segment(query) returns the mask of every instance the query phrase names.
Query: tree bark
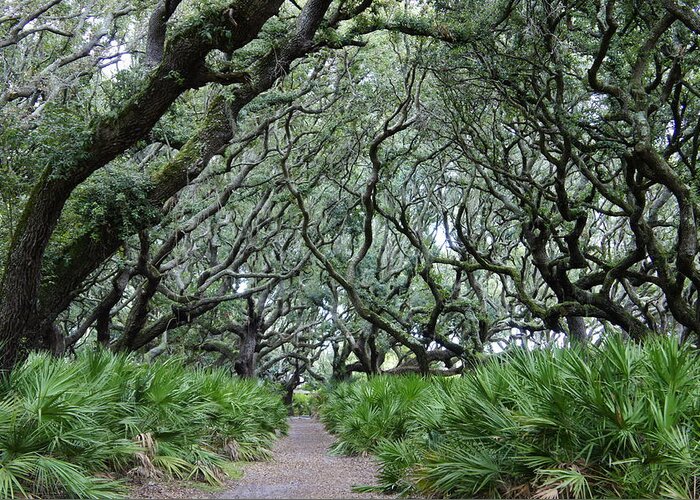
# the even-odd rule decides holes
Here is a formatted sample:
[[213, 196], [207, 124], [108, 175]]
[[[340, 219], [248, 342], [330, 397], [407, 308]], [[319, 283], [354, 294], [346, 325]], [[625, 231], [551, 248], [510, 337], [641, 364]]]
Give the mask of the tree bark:
[[257, 330], [252, 324], [250, 327], [246, 328], [244, 334], [240, 340], [240, 345], [238, 357], [234, 364], [234, 369], [239, 376], [245, 378], [251, 378], [255, 377], [256, 369]]

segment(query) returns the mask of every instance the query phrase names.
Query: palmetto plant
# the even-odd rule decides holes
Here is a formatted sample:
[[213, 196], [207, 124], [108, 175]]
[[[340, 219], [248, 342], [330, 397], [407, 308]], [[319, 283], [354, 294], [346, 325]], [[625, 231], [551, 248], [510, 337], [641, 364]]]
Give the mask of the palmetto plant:
[[[420, 491], [429, 495], [464, 497], [485, 496], [556, 498], [619, 497], [698, 497], [697, 483], [700, 476], [700, 370], [695, 352], [671, 339], [653, 339], [641, 346], [613, 338], [599, 348], [558, 349], [541, 351], [514, 351], [452, 381], [431, 380], [406, 416], [403, 436], [392, 435], [393, 427], [385, 434], [386, 440], [365, 449], [377, 453], [381, 463], [380, 479], [383, 489], [394, 491]], [[339, 438], [338, 448], [359, 451], [358, 444], [341, 432], [347, 424], [342, 421], [354, 418], [354, 406], [342, 413], [332, 413], [337, 397], [358, 408], [367, 403], [358, 384], [351, 389], [339, 388], [324, 408], [326, 419]], [[384, 384], [400, 395], [402, 380], [378, 378], [368, 384]], [[387, 395], [387, 408], [394, 404]], [[374, 409], [375, 416], [386, 410]]]
[[[223, 477], [230, 459], [251, 459], [264, 456], [277, 430], [284, 430], [286, 411], [274, 391], [255, 382], [233, 379], [223, 372], [190, 370], [175, 359], [143, 366], [128, 357], [104, 352], [85, 352], [73, 361], [54, 359], [44, 355], [33, 355], [2, 382], [0, 389], [0, 497], [55, 495], [77, 497], [113, 496], [121, 490], [120, 483], [105, 479], [113, 474], [167, 475], [217, 482]], [[233, 446], [245, 451], [234, 457], [226, 451]]]
[[425, 392], [431, 388], [431, 383], [425, 379], [415, 376], [395, 377], [375, 377], [361, 384], [340, 384], [321, 407], [321, 419], [330, 431], [338, 435], [339, 439], [332, 449], [338, 454], [357, 454], [367, 452], [374, 452], [383, 441], [400, 439], [408, 434], [412, 415], [411, 408], [426, 396]]

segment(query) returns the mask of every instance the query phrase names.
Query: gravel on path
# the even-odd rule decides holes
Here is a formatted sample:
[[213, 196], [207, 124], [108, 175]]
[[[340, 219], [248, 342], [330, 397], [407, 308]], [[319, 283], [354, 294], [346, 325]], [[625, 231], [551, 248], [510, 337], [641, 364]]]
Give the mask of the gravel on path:
[[353, 492], [352, 487], [358, 485], [375, 484], [377, 465], [371, 457], [347, 457], [330, 455], [327, 450], [334, 440], [317, 420], [303, 417], [291, 417], [289, 435], [276, 443], [272, 460], [267, 462], [257, 462], [244, 465], [244, 476], [230, 489], [218, 495], [217, 498], [228, 499], [294, 499], [381, 498], [386, 499], [391, 497], [377, 493], [370, 494]]

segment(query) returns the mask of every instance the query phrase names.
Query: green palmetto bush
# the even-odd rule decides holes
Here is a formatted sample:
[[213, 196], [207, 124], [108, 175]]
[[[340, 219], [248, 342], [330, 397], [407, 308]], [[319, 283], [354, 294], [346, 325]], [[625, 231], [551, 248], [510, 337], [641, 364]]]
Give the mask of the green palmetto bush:
[[407, 435], [411, 421], [411, 408], [418, 403], [432, 385], [429, 381], [416, 376], [403, 377], [374, 377], [364, 382], [338, 385], [322, 405], [320, 417], [330, 432], [337, 434], [339, 438], [333, 448], [334, 452], [341, 454], [356, 454], [375, 451], [382, 441], [399, 439]]
[[187, 369], [177, 359], [146, 365], [137, 363], [127, 356], [100, 352], [87, 352], [79, 355], [76, 360], [53, 359], [45, 355], [33, 355], [0, 383], [0, 497], [39, 496], [99, 497], [112, 496], [123, 491], [120, 483], [109, 478], [126, 474], [150, 477], [171, 476], [217, 483], [224, 477], [231, 460], [262, 458], [267, 454], [277, 431], [286, 430], [286, 410], [276, 392], [253, 381], [234, 379], [224, 372]]
[[[396, 435], [392, 426], [385, 434], [374, 428], [371, 440], [360, 442], [343, 432], [357, 416], [356, 410], [366, 404], [360, 385], [337, 388], [322, 409], [326, 423], [339, 437], [338, 450], [349, 452], [369, 451], [377, 454], [381, 465], [379, 478], [382, 490], [400, 492], [418, 492], [434, 496], [461, 497], [484, 496], [554, 498], [621, 497], [662, 497], [697, 498], [700, 493], [700, 368], [696, 352], [670, 339], [654, 339], [641, 346], [613, 338], [599, 348], [516, 351], [484, 365], [458, 379], [425, 381], [421, 394], [399, 418], [403, 432]], [[365, 425], [378, 428], [392, 419], [378, 418], [394, 405], [388, 392], [380, 409], [375, 409]], [[399, 395], [403, 379], [376, 378], [363, 386], [383, 384]], [[346, 408], [344, 413], [337, 408], [341, 399]], [[415, 386], [415, 378], [404, 382]]]
[[293, 395], [292, 404], [293, 414], [297, 416], [310, 416], [315, 414], [318, 404], [318, 396], [314, 393], [294, 393]]

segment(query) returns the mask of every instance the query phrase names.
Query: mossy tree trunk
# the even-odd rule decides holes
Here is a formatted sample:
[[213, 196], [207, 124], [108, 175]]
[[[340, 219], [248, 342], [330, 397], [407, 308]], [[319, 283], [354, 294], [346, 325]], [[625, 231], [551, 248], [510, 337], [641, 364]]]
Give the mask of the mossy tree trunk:
[[[282, 0], [268, 1], [232, 2], [202, 21], [221, 37], [207, 36], [201, 25], [180, 31], [166, 44], [160, 64], [152, 71], [143, 88], [113, 116], [105, 116], [95, 122], [90, 133], [66, 148], [61, 164], [49, 163], [32, 190], [11, 244], [0, 289], [0, 342], [3, 346], [0, 356], [0, 370], [10, 370], [29, 350], [40, 344], [42, 333], [51, 328], [39, 313], [40, 305], [38, 297], [41, 284], [43, 257], [64, 206], [74, 189], [90, 175], [114, 159], [137, 141], [145, 137], [154, 125], [184, 91], [208, 83], [204, 58], [214, 47], [231, 52], [251, 41], [259, 32], [266, 20], [277, 13]], [[56, 293], [65, 295], [65, 289]]]

